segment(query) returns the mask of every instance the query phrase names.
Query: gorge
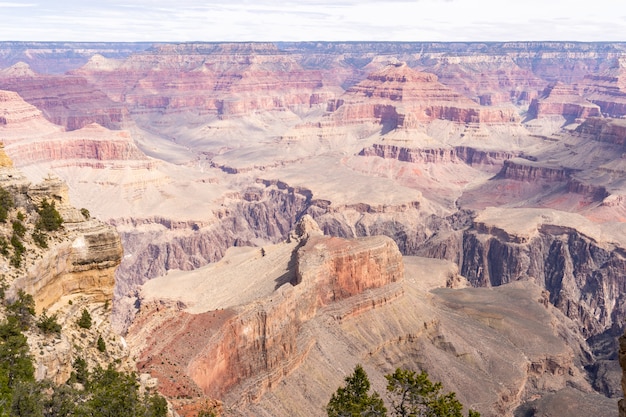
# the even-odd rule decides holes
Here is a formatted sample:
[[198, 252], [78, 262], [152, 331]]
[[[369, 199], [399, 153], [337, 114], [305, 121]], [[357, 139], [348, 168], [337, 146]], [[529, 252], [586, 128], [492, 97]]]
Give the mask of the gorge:
[[[54, 188], [70, 233], [75, 218], [89, 253], [98, 255], [85, 264], [65, 245], [11, 285], [33, 294], [40, 308], [59, 308], [59, 300], [75, 291], [89, 297], [117, 344], [125, 365], [158, 379], [158, 388], [180, 416], [195, 416], [204, 399], [221, 400], [225, 415], [324, 415], [324, 405], [356, 363], [362, 363], [378, 392], [384, 392], [384, 375], [400, 366], [426, 370], [484, 416], [544, 416], [565, 406], [575, 416], [615, 415], [622, 392], [618, 337], [624, 332], [626, 251], [626, 83], [626, 43], [467, 43], [303, 42], [299, 43], [59, 44], [0, 43], [0, 139], [16, 173], [5, 175]], [[71, 259], [73, 279], [58, 285], [48, 274], [63, 259]], [[88, 220], [64, 202], [69, 201], [92, 214]], [[105, 313], [100, 303], [112, 296], [112, 311]]]

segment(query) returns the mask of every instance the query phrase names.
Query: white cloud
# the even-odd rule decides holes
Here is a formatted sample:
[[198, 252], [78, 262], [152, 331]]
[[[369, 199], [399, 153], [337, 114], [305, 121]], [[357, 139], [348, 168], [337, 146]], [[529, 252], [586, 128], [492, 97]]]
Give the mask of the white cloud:
[[3, 8], [17, 8], [34, 7], [38, 5], [34, 3], [26, 3], [6, 2], [0, 2], [0, 9]]
[[371, 0], [302, 0], [298, 1], [260, 0], [205, 1], [187, 0], [168, 1], [162, 0], [92, 0], [50, 0], [39, 5], [32, 3], [0, 2], [3, 22], [0, 28], [0, 40], [139, 41], [239, 41], [364, 40], [445, 41], [552, 40], [609, 41], [624, 40], [623, 28], [626, 23], [624, 17], [615, 12], [617, 0], [595, 0], [593, 9], [584, 3], [561, 0], [526, 0], [522, 3], [497, 0], [393, 0], [384, 2]]

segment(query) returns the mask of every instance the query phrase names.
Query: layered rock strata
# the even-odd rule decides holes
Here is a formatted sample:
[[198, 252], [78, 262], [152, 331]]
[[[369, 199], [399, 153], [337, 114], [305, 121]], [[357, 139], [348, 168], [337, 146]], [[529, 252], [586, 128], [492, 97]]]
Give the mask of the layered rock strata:
[[[556, 211], [525, 209], [510, 210], [490, 208], [475, 218], [474, 227], [462, 233], [462, 254], [458, 261], [461, 273], [475, 286], [497, 286], [519, 280], [531, 280], [550, 292], [549, 301], [578, 324], [584, 337], [596, 335], [619, 325], [625, 306], [624, 291], [621, 274], [626, 265], [625, 251], [620, 236], [621, 225], [597, 226], [580, 216]], [[515, 221], [525, 226], [514, 226]]]
[[[353, 315], [384, 303], [402, 293], [400, 287], [390, 287], [381, 292], [370, 292], [401, 281], [403, 277], [403, 262], [396, 245], [390, 239], [382, 237], [365, 238], [353, 241], [322, 236], [317, 225], [305, 217], [311, 227], [300, 227], [289, 243], [253, 250], [254, 258], [245, 261], [251, 264], [239, 272], [254, 271], [255, 276], [237, 277], [249, 282], [249, 286], [262, 286], [247, 301], [221, 302], [219, 298], [206, 306], [206, 300], [187, 301], [190, 295], [172, 294], [164, 301], [163, 294], [144, 297], [142, 307], [128, 334], [128, 339], [139, 355], [139, 368], [170, 380], [164, 391], [169, 395], [195, 396], [203, 393], [212, 397], [221, 397], [236, 387], [241, 390], [241, 402], [255, 401], [303, 362], [314, 342], [305, 328], [321, 309], [347, 298], [361, 296], [349, 314]], [[266, 257], [271, 261], [277, 257], [289, 261], [279, 268], [286, 268], [279, 277], [264, 276], [260, 269], [265, 267]], [[164, 326], [174, 332], [166, 341], [154, 342], [143, 340], [147, 331], [151, 334]], [[153, 294], [160, 284], [165, 285], [166, 276], [149, 282], [147, 294]], [[183, 371], [182, 378], [169, 379], [176, 368]], [[207, 271], [219, 272], [221, 263], [230, 262], [228, 257]], [[212, 286], [225, 286], [227, 282], [214, 282]], [[173, 365], [169, 367], [162, 364], [164, 360]], [[194, 346], [193, 350], [184, 347]]]
[[[12, 292], [21, 289], [33, 296], [38, 312], [48, 308], [65, 296], [79, 294], [87, 296], [97, 303], [112, 300], [115, 281], [115, 271], [121, 262], [123, 252], [120, 237], [112, 227], [94, 219], [87, 219], [84, 214], [69, 204], [69, 200], [67, 186], [58, 179], [50, 178], [40, 184], [31, 185], [15, 171], [7, 173], [5, 168], [4, 177], [0, 184], [4, 188], [25, 193], [15, 199], [21, 204], [27, 201], [37, 208], [44, 199], [54, 203], [64, 221], [62, 230], [53, 234], [47, 250], [29, 260], [27, 271], [12, 282]], [[22, 178], [22, 185], [16, 185], [15, 178]]]
[[578, 120], [585, 119], [589, 117], [597, 117], [601, 116], [600, 107], [584, 99], [572, 86], [568, 86], [562, 83], [557, 83], [547, 87], [543, 92], [541, 96], [532, 100], [528, 112], [536, 117], [548, 117], [558, 115], [562, 116], [569, 120]]
[[344, 123], [354, 123], [365, 120], [375, 120], [389, 129], [400, 127], [411, 128], [422, 122], [438, 119], [443, 119], [463, 123], [477, 122], [492, 123], [508, 123], [518, 120], [516, 113], [512, 108], [503, 108], [481, 107], [466, 97], [439, 83], [436, 75], [413, 70], [403, 63], [389, 64], [381, 70], [370, 74], [367, 79], [348, 89], [342, 97], [329, 103], [328, 110], [336, 113], [333, 118], [341, 117]]

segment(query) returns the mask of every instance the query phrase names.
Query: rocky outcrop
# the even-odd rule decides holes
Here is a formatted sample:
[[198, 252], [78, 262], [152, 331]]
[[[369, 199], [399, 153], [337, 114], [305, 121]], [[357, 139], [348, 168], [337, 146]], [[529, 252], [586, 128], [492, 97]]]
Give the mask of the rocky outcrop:
[[41, 122], [42, 116], [41, 112], [33, 106], [25, 102], [16, 92], [8, 91], [0, 91], [0, 128], [6, 128], [10, 127], [13, 130], [22, 126]]
[[25, 101], [41, 110], [48, 120], [69, 130], [75, 130], [93, 123], [97, 123], [110, 129], [119, 129], [126, 115], [124, 107], [112, 101], [102, 92], [81, 77], [23, 74], [13, 71], [0, 73], [0, 89], [17, 92]]
[[518, 155], [505, 151], [492, 151], [476, 149], [471, 147], [459, 146], [451, 148], [409, 148], [392, 145], [388, 145], [375, 143], [371, 147], [362, 149], [359, 154], [362, 156], [376, 156], [387, 159], [394, 159], [405, 162], [418, 163], [451, 163], [462, 162], [471, 166], [475, 165], [479, 166], [488, 165], [502, 165], [503, 161], [513, 158]]
[[[621, 380], [622, 391], [626, 397], [626, 335], [622, 335], [619, 339], [619, 348], [618, 357], [620, 365], [622, 369], [622, 382]], [[623, 398], [619, 400], [619, 417], [626, 417], [626, 399]]]
[[558, 115], [562, 116], [569, 120], [585, 119], [589, 117], [597, 117], [601, 116], [600, 107], [586, 100], [571, 86], [566, 85], [562, 83], [556, 83], [549, 86], [543, 91], [542, 95], [531, 102], [528, 112], [535, 117], [546, 117]]
[[576, 128], [576, 132], [581, 135], [599, 141], [622, 146], [626, 145], [626, 120], [620, 119], [591, 118]]
[[272, 44], [251, 43], [233, 44], [193, 44], [160, 45], [142, 53], [134, 55], [118, 65], [95, 66], [91, 64], [72, 73], [86, 78], [99, 85], [116, 101], [124, 101], [133, 114], [200, 112], [204, 115], [212, 115], [224, 119], [246, 115], [259, 111], [278, 111], [307, 109], [318, 106], [334, 96], [334, 91], [325, 87], [320, 72], [303, 69], [287, 54], [281, 52]]
[[[21, 204], [28, 204], [25, 209], [30, 212], [30, 207], [38, 207], [43, 199], [53, 202], [64, 220], [63, 229], [54, 233], [49, 240], [47, 251], [33, 248], [33, 254], [29, 255], [28, 269], [12, 282], [12, 291], [23, 290], [32, 295], [39, 311], [49, 308], [64, 296], [79, 294], [90, 297], [93, 301], [102, 302], [112, 299], [115, 280], [115, 270], [121, 262], [123, 252], [119, 236], [113, 228], [94, 219], [88, 219], [80, 211], [69, 204], [67, 186], [58, 179], [49, 178], [41, 184], [32, 186], [25, 184], [17, 189], [14, 184], [16, 174], [1, 182], [3, 187], [25, 193], [14, 198]], [[8, 262], [4, 260], [5, 268], [9, 267]]]
[[[278, 281], [268, 295], [254, 298], [253, 302], [237, 305], [220, 304], [220, 308], [196, 314], [176, 310], [185, 309], [185, 301], [159, 301], [159, 297], [143, 299], [141, 311], [129, 331], [128, 338], [140, 354], [139, 369], [159, 374], [164, 378], [171, 376], [162, 361], [177, 362], [171, 369], [183, 370], [182, 378], [171, 379], [168, 394], [196, 396], [199, 392], [214, 398], [221, 397], [236, 387], [241, 390], [240, 402], [254, 401], [302, 363], [314, 341], [304, 329], [305, 323], [313, 319], [319, 310], [343, 300], [354, 298], [353, 308], [348, 313], [354, 315], [375, 307], [402, 293], [399, 287], [384, 288], [403, 279], [403, 262], [396, 245], [389, 238], [373, 237], [351, 241], [323, 236], [314, 222], [305, 216], [304, 220], [309, 226], [301, 222], [290, 242], [263, 249], [252, 270], [260, 271], [265, 256], [276, 256], [276, 250], [292, 252], [287, 268], [288, 276]], [[141, 339], [147, 333], [161, 332], [169, 328], [166, 341], [152, 342]], [[269, 279], [256, 275], [245, 278], [251, 284]], [[151, 288], [159, 283], [151, 280]], [[383, 291], [369, 293], [377, 289]]]
[[94, 123], [78, 130], [61, 135], [48, 136], [42, 140], [28, 140], [29, 138], [12, 139], [7, 141], [7, 150], [11, 155], [12, 159], [19, 161], [19, 166], [34, 165], [53, 161], [58, 164], [62, 163], [89, 164], [95, 167], [114, 161], [142, 161], [146, 167], [151, 165], [147, 158], [136, 146], [127, 131], [113, 132]]
[[[582, 333], [587, 337], [599, 334], [614, 326], [620, 326], [625, 312], [621, 272], [626, 265], [626, 254], [617, 234], [614, 238], [598, 238], [602, 232], [594, 231], [586, 220], [579, 216], [550, 211], [489, 209], [477, 218], [473, 228], [463, 233], [462, 256], [458, 261], [461, 275], [465, 276], [474, 286], [497, 286], [519, 280], [531, 280], [550, 292], [549, 301], [579, 325]], [[512, 228], [512, 218], [524, 223], [524, 229]]]
[[613, 67], [602, 72], [588, 75], [581, 81], [579, 88], [583, 91], [585, 98], [590, 101], [599, 106], [603, 115], [617, 118], [626, 115], [626, 63], [622, 60], [616, 60]]
[[535, 182], [540, 181], [554, 182], [567, 181], [575, 170], [569, 168], [545, 166], [531, 161], [519, 159], [504, 160], [503, 166], [497, 178], [510, 179], [517, 181]]
[[393, 63], [369, 75], [367, 79], [348, 89], [342, 97], [330, 104], [328, 110], [334, 112], [331, 117], [344, 123], [351, 123], [374, 120], [385, 126], [387, 130], [398, 127], [412, 128], [421, 122], [442, 119], [463, 123], [481, 122], [488, 123], [507, 123], [518, 120], [514, 110], [510, 108], [501, 108], [481, 107], [466, 97], [439, 83], [436, 75], [413, 70], [403, 63]]

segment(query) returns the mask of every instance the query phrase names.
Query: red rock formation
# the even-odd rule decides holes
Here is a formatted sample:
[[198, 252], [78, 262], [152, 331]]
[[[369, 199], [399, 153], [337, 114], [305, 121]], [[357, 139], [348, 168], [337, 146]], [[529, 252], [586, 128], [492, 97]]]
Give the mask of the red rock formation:
[[110, 161], [119, 160], [123, 161], [136, 160], [148, 161], [147, 157], [137, 148], [127, 131], [110, 131], [94, 123], [79, 130], [60, 135], [53, 135], [41, 140], [34, 141], [14, 139], [6, 141], [7, 145], [7, 152], [22, 166], [52, 161], [73, 161], [80, 160], [101, 161]]
[[592, 74], [585, 76], [584, 80], [580, 83], [579, 87], [586, 99], [599, 106], [603, 114], [610, 117], [620, 117], [626, 115], [626, 65], [619, 60], [616, 66], [600, 74]]
[[400, 161], [413, 163], [417, 162], [438, 163], [463, 162], [469, 165], [500, 165], [506, 160], [513, 158], [518, 155], [504, 151], [488, 151], [467, 147], [460, 146], [451, 148], [411, 148], [375, 143], [371, 147], [362, 149], [359, 154], [362, 156], [376, 156], [387, 159], [396, 159]]
[[361, 123], [365, 121], [376, 121], [391, 128], [400, 127], [413, 127], [420, 123], [436, 119], [444, 119], [464, 123], [476, 122], [497, 123], [506, 123], [518, 120], [514, 108], [503, 108], [481, 107], [471, 100], [440, 83], [436, 75], [416, 71], [403, 64], [392, 64], [372, 74], [365, 80], [352, 87], [338, 100], [330, 103], [328, 110], [335, 112], [331, 117], [344, 123]]
[[576, 128], [576, 132], [582, 135], [587, 136], [594, 140], [600, 141], [622, 146], [626, 145], [626, 120], [620, 119], [613, 119], [591, 118]]
[[202, 44], [162, 45], [140, 54], [135, 54], [123, 62], [112, 65], [97, 65], [93, 63], [73, 72], [89, 79], [111, 94], [114, 99], [124, 101], [134, 113], [157, 111], [179, 112], [183, 111], [227, 117], [247, 114], [251, 112], [306, 108], [323, 103], [334, 95], [333, 89], [325, 88], [320, 71], [303, 69], [288, 55], [279, 51], [274, 44]]
[[47, 118], [54, 123], [63, 126], [68, 130], [75, 130], [92, 123], [97, 123], [108, 128], [119, 129], [126, 114], [124, 108], [120, 104], [112, 102], [104, 93], [93, 86], [85, 78], [74, 76], [65, 76], [39, 75], [29, 70], [25, 64], [17, 64], [15, 66], [0, 72], [0, 89], [17, 92], [27, 102], [40, 109]]
[[[153, 336], [153, 342], [140, 340], [142, 350], [139, 360], [139, 370], [154, 372], [166, 381], [163, 393], [170, 395], [196, 396], [201, 392], [210, 397], [219, 398], [236, 387], [244, 391], [239, 401], [253, 401], [288, 374], [304, 360], [313, 342], [303, 328], [316, 314], [318, 310], [335, 303], [399, 281], [403, 278], [403, 262], [396, 245], [387, 237], [371, 237], [351, 241], [321, 236], [318, 227], [300, 228], [299, 237], [305, 239], [292, 255], [295, 259], [295, 274], [291, 284], [282, 285], [269, 296], [246, 305], [194, 315], [179, 310], [185, 306], [154, 301], [144, 305], [129, 332], [129, 340], [141, 339], [141, 334], [168, 334], [166, 338]], [[349, 314], [357, 314], [384, 302], [388, 298], [377, 299], [380, 295], [357, 301]], [[396, 297], [401, 289], [393, 287], [390, 293], [383, 291], [383, 297]]]
[[559, 115], [569, 119], [585, 119], [589, 117], [596, 117], [601, 116], [600, 111], [600, 107], [584, 99], [572, 86], [568, 86], [562, 83], [556, 83], [547, 87], [543, 92], [542, 96], [533, 100], [530, 105], [528, 112], [538, 118]]
[[520, 160], [507, 160], [505, 161], [502, 169], [498, 175], [499, 178], [510, 179], [518, 181], [525, 181], [529, 182], [544, 181], [554, 182], [559, 181], [566, 181], [575, 170], [561, 167], [552, 167], [536, 164], [529, 161], [518, 159]]
[[427, 70], [438, 74], [440, 82], [466, 96], [476, 100], [482, 105], [492, 106], [497, 105], [529, 102], [528, 97], [534, 95], [545, 87], [545, 81], [533, 74], [531, 70], [521, 68], [514, 60], [514, 54], [490, 54], [472, 53], [467, 55], [461, 54], [454, 56], [444, 55], [438, 59], [436, 64]]

